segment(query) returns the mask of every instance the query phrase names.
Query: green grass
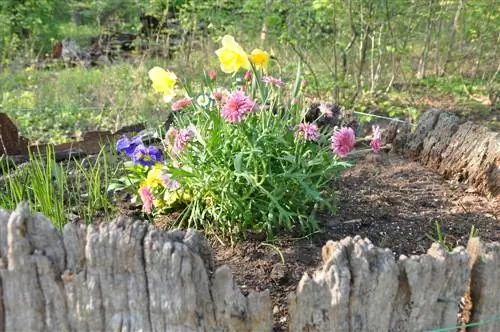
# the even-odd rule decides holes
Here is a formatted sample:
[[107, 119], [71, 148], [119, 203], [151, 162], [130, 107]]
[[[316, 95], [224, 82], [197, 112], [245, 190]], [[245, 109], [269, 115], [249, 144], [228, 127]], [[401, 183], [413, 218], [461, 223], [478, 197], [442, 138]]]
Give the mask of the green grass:
[[106, 190], [114, 171], [113, 165], [116, 165], [116, 154], [109, 153], [103, 148], [94, 161], [82, 161], [74, 159], [64, 163], [56, 162], [55, 155], [51, 148], [47, 148], [45, 152], [31, 152], [27, 163], [18, 166], [4, 156], [0, 160], [0, 192], [0, 207], [9, 210], [14, 210], [20, 202], [27, 201], [33, 211], [40, 212], [52, 220], [55, 226], [61, 230], [68, 221], [71, 214], [78, 216], [88, 223], [98, 214], [109, 216], [112, 212], [112, 206]]

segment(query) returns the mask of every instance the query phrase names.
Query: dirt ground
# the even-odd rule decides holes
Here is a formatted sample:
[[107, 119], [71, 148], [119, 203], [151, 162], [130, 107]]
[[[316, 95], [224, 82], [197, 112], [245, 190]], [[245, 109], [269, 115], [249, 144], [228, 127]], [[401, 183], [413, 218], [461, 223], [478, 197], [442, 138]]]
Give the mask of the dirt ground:
[[214, 257], [217, 265], [227, 264], [233, 272], [235, 281], [244, 293], [253, 290], [260, 291], [268, 289], [273, 300], [273, 311], [275, 322], [275, 331], [285, 331], [288, 324], [286, 304], [288, 294], [295, 291], [299, 281], [304, 273], [310, 273], [321, 267], [321, 247], [329, 240], [339, 240], [345, 237], [358, 235], [368, 238], [377, 246], [391, 249], [396, 257], [402, 254], [409, 255], [425, 253], [433, 241], [428, 236], [437, 238], [435, 221], [440, 223], [446, 243], [452, 247], [466, 245], [472, 226], [476, 228], [480, 237], [486, 241], [500, 241], [500, 201], [489, 200], [463, 185], [446, 180], [416, 162], [408, 161], [394, 154], [382, 153], [378, 155], [371, 154], [362, 158], [334, 184], [339, 194], [338, 210], [336, 215], [321, 215], [320, 221], [321, 230], [308, 238], [282, 240], [271, 245], [262, 244], [258, 241], [249, 241], [238, 244], [232, 248], [213, 242]]

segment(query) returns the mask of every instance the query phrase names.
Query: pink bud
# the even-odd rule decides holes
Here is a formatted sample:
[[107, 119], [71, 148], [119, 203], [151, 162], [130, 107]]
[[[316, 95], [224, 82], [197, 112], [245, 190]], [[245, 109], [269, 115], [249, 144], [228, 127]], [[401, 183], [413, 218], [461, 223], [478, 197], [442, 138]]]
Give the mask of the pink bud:
[[210, 80], [215, 81], [217, 77], [217, 75], [216, 71], [212, 71], [214, 70], [210, 71], [209, 70], [208, 75], [210, 79]]

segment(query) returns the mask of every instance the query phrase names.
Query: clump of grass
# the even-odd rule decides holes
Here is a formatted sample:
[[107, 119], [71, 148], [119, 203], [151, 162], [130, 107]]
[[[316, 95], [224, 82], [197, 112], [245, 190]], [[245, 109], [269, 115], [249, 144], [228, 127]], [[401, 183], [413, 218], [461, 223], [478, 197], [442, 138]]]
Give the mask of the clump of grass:
[[112, 170], [109, 160], [114, 156], [109, 156], [103, 147], [96, 159], [85, 166], [83, 161], [73, 159], [65, 163], [57, 162], [53, 148], [47, 147], [45, 153], [30, 151], [29, 160], [26, 164], [18, 165], [5, 157], [0, 162], [0, 169], [3, 175], [0, 179], [0, 207], [10, 210], [16, 209], [17, 205], [24, 201], [28, 202], [31, 210], [40, 212], [49, 218], [60, 231], [68, 221], [69, 214], [74, 213], [81, 217], [88, 223], [99, 213], [109, 216], [112, 210], [112, 206], [107, 193], [104, 189], [109, 185], [108, 180], [111, 176]]
[[[435, 229], [436, 235], [434, 238], [431, 234], [426, 234], [427, 237], [432, 241], [437, 243], [443, 247], [446, 251], [451, 252], [457, 246], [454, 244], [449, 242], [445, 234], [443, 233], [441, 224], [439, 221], [435, 221]], [[472, 224], [469, 234], [469, 240], [475, 237], [479, 237], [479, 232], [477, 228], [473, 225]]]

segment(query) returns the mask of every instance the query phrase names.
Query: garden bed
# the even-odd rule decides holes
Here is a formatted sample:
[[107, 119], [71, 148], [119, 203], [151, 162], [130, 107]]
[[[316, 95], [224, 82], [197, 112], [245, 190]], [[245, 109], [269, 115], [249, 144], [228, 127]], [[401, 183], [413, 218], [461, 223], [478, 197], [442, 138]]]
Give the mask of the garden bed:
[[[394, 152], [382, 152], [378, 155], [368, 154], [353, 159], [354, 165], [331, 185], [338, 191], [338, 210], [336, 214], [319, 214], [320, 230], [308, 236], [294, 238], [290, 236], [274, 241], [262, 242], [264, 238], [251, 234], [247, 240], [231, 245], [210, 236], [216, 266], [228, 265], [233, 273], [236, 283], [246, 295], [251, 291], [269, 290], [273, 301], [273, 311], [276, 331], [286, 330], [288, 323], [287, 297], [296, 290], [297, 285], [304, 273], [311, 273], [322, 266], [321, 249], [328, 240], [338, 241], [346, 237], [358, 235], [370, 239], [375, 246], [391, 249], [395, 257], [424, 254], [434, 241], [438, 241], [437, 224], [442, 232], [443, 242], [450, 249], [459, 246], [466, 246], [471, 232], [475, 230], [484, 242], [500, 241], [500, 203], [498, 199], [489, 199], [467, 186], [456, 181], [446, 179], [415, 161], [411, 161]], [[137, 217], [137, 211], [124, 199], [121, 213]], [[158, 220], [157, 225], [163, 228], [176, 218], [174, 214]]]
[[424, 254], [433, 242], [430, 237], [437, 238], [435, 221], [439, 223], [443, 232], [445, 242], [451, 247], [466, 246], [472, 226], [476, 228], [479, 235], [485, 242], [500, 241], [500, 202], [496, 200], [489, 200], [464, 186], [452, 181], [448, 181], [416, 162], [412, 162], [393, 153], [385, 153], [377, 156], [371, 155], [361, 158], [352, 169], [344, 173], [334, 186], [339, 189], [339, 202], [337, 215], [322, 215], [320, 219], [321, 231], [307, 238], [282, 240], [273, 243], [274, 247], [263, 245], [257, 240], [250, 240], [237, 244], [232, 248], [213, 241], [214, 256], [217, 265], [227, 264], [231, 268], [237, 284], [245, 291], [269, 289], [273, 299], [275, 324], [278, 331], [287, 325], [287, 295], [296, 290], [296, 286], [304, 273], [310, 273], [321, 266], [321, 249], [327, 240], [339, 240], [345, 237], [358, 235], [368, 238], [377, 246], [391, 249], [396, 257], [402, 255]]

